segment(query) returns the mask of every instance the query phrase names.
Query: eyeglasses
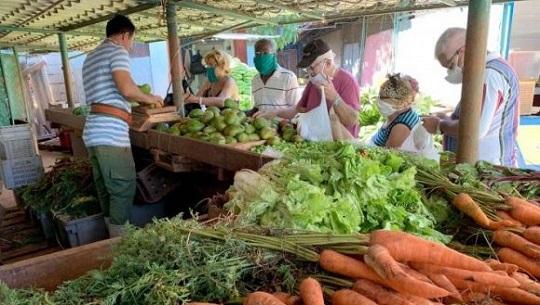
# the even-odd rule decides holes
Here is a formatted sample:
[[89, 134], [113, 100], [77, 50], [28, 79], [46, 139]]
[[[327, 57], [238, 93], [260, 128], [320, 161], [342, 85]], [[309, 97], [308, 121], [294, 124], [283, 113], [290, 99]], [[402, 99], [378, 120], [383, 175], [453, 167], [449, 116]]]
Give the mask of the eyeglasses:
[[[447, 62], [445, 66], [446, 67], [449, 69], [451, 69], [456, 66], [459, 60], [459, 55], [461, 51], [461, 49], [465, 46], [461, 46], [456, 50], [452, 56]], [[458, 58], [457, 59], [457, 60], [454, 59]]]

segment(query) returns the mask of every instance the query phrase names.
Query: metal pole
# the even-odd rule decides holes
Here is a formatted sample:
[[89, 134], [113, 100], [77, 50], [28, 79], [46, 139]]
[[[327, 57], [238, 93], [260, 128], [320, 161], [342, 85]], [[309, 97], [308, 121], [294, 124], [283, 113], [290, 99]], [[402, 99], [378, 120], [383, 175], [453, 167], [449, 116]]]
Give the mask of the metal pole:
[[491, 0], [477, 0], [469, 2], [469, 7], [467, 25], [465, 56], [463, 75], [463, 81], [459, 127], [459, 142], [457, 154], [457, 162], [474, 164], [478, 159], [479, 125], [481, 114], [483, 91], [483, 80], [485, 69], [485, 62], [487, 51], [487, 40], [488, 34], [490, 9], [492, 2]]
[[182, 116], [185, 116], [184, 102], [183, 99], [184, 92], [182, 84], [181, 53], [178, 35], [178, 30], [176, 18], [176, 5], [173, 3], [168, 3], [166, 13], [168, 36], [169, 58], [171, 70], [171, 79], [173, 90], [173, 100], [179, 111]]
[[501, 24], [500, 52], [503, 58], [508, 59], [509, 52], [510, 46], [510, 38], [512, 29], [513, 17], [514, 7], [514, 3], [505, 3], [503, 7], [503, 18]]
[[67, 102], [70, 108], [74, 108], [74, 99], [73, 90], [72, 86], [73, 82], [70, 66], [68, 55], [68, 49], [67, 44], [66, 37], [64, 33], [58, 33], [61, 56], [62, 60], [62, 67], [65, 85]]

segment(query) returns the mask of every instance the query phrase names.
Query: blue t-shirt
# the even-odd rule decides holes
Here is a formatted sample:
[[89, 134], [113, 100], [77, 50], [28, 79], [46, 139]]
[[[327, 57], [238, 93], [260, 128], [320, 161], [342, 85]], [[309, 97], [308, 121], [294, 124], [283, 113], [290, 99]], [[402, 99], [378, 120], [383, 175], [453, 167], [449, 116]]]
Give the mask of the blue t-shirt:
[[[108, 105], [119, 108], [131, 113], [131, 107], [129, 103], [121, 94], [115, 84], [112, 76], [112, 72], [121, 70], [130, 72], [130, 62], [129, 55], [126, 49], [110, 41], [106, 40], [87, 55], [83, 65], [83, 83], [87, 104], [99, 103]], [[102, 146], [130, 147], [129, 131], [129, 127], [127, 123], [121, 119], [110, 116], [99, 114], [88, 114], [83, 133], [83, 139], [87, 147]]]
[[399, 115], [389, 124], [385, 127], [381, 127], [374, 136], [372, 140], [378, 146], [385, 147], [392, 130], [394, 126], [398, 124], [402, 124], [406, 126], [411, 130], [415, 125], [419, 123], [420, 119], [419, 115], [412, 109], [407, 110], [409, 111], [404, 112]]

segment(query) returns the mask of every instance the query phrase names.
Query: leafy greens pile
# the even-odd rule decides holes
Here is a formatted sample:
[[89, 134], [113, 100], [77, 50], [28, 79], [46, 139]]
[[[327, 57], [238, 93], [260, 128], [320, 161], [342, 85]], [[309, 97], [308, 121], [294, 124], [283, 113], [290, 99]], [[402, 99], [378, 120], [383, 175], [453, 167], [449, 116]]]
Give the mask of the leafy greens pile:
[[234, 184], [229, 191], [234, 197], [224, 206], [238, 215], [238, 221], [248, 224], [255, 224], [265, 227], [288, 228], [324, 232], [346, 233], [359, 232], [369, 232], [376, 229], [398, 229], [431, 239], [448, 242], [450, 238], [435, 230], [435, 217], [422, 201], [420, 193], [415, 186], [415, 167], [410, 166], [399, 154], [388, 151], [358, 149], [350, 143], [332, 142], [314, 142], [292, 146], [282, 146], [283, 158], [266, 164], [257, 172], [243, 170], [236, 174]]

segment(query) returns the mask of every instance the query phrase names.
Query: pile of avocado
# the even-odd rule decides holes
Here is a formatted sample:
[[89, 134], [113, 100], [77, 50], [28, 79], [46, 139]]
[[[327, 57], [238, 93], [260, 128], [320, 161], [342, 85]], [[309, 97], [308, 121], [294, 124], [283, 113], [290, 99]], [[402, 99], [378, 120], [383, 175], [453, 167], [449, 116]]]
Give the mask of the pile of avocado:
[[293, 125], [284, 121], [247, 117], [245, 113], [238, 108], [238, 103], [229, 99], [225, 101], [225, 107], [222, 111], [218, 107], [210, 106], [204, 111], [201, 109], [194, 109], [184, 118], [170, 126], [166, 123], [160, 123], [155, 126], [156, 130], [167, 132], [174, 135], [179, 135], [219, 144], [229, 144], [250, 142], [254, 141], [265, 140], [267, 145], [274, 145], [282, 141], [299, 142], [303, 141], [302, 137], [297, 134]]

